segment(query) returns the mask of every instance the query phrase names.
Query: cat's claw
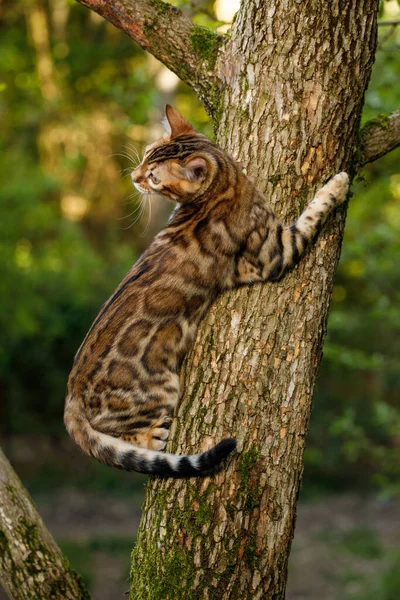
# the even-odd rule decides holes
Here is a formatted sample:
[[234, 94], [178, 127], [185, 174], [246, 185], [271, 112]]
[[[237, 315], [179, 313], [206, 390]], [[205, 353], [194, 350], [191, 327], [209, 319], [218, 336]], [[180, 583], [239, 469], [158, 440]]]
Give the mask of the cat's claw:
[[149, 447], [151, 450], [155, 450], [160, 451], [164, 450], [166, 445], [166, 442], [156, 438], [153, 438], [150, 443]]
[[157, 438], [163, 441], [167, 440], [167, 439], [169, 436], [169, 430], [162, 427], [160, 427], [158, 428], [152, 429], [152, 432], [153, 438]]

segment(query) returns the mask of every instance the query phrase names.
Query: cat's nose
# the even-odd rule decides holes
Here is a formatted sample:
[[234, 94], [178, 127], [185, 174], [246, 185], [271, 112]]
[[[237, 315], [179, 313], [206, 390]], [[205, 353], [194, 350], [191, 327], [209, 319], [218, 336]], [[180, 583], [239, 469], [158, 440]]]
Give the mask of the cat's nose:
[[143, 181], [144, 181], [144, 177], [141, 175], [140, 171], [136, 169], [131, 174], [131, 178], [133, 183], [139, 183]]

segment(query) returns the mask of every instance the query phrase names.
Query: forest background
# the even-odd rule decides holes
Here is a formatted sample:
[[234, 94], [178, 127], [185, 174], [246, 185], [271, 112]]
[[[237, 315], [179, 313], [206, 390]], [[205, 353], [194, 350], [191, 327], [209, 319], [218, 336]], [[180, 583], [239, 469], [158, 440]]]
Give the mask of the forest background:
[[[62, 417], [66, 381], [73, 356], [100, 307], [167, 218], [172, 206], [157, 197], [142, 212], [128, 176], [137, 152], [161, 134], [160, 122], [166, 101], [177, 107], [200, 131], [213, 136], [206, 114], [194, 93], [164, 67], [103, 19], [70, 0], [0, 1], [0, 351], [0, 444], [35, 500], [47, 524], [75, 568], [85, 576], [96, 600], [113, 600], [127, 590], [129, 555], [138, 522], [146, 477], [114, 471], [78, 453], [64, 432]], [[400, 148], [362, 170], [351, 197], [341, 260], [332, 299], [324, 355], [314, 400], [295, 540], [289, 570], [288, 600], [367, 600], [400, 598], [400, 277]], [[379, 27], [380, 42], [364, 109], [363, 121], [400, 108], [400, 26], [383, 25]], [[176, 3], [199, 23], [218, 28], [230, 17], [222, 12], [222, 3], [204, 2]], [[400, 19], [399, 2], [391, 0], [382, 6], [381, 20]]]

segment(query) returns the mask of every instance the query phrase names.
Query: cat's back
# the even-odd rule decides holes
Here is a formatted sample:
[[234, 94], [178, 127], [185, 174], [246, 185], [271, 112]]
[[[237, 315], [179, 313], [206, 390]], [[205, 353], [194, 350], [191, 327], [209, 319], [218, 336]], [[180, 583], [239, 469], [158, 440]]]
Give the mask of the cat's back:
[[81, 396], [106, 368], [110, 361], [123, 358], [134, 363], [136, 346], [155, 333], [160, 326], [175, 321], [182, 326], [199, 312], [210, 295], [209, 287], [214, 285], [215, 278], [206, 281], [195, 258], [196, 253], [186, 235], [178, 230], [174, 232], [163, 230], [133, 266], [112, 295], [103, 306], [88, 332], [75, 357], [68, 383], [68, 395]]

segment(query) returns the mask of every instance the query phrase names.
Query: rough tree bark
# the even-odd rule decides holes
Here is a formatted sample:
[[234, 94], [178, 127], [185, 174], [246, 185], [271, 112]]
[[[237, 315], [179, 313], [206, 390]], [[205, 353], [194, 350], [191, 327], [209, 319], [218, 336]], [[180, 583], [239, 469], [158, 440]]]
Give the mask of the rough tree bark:
[[[131, 599], [284, 599], [288, 558], [294, 528], [296, 503], [302, 472], [302, 462], [315, 380], [321, 357], [329, 301], [343, 233], [345, 210], [338, 210], [299, 267], [279, 283], [241, 290], [220, 299], [204, 322], [184, 370], [184, 392], [172, 432], [171, 451], [194, 451], [229, 434], [238, 438], [240, 451], [230, 465], [215, 477], [196, 481], [154, 481], [149, 485], [138, 540], [133, 557]], [[243, 2], [228, 39], [220, 49], [215, 68], [221, 86], [217, 128], [217, 141], [246, 165], [249, 174], [255, 178], [271, 203], [288, 223], [296, 217], [319, 185], [339, 170], [351, 171], [357, 147], [361, 109], [375, 50], [377, 2], [337, 0], [291, 3], [281, 0]]]
[[[177, 411], [168, 450], [181, 453], [201, 451], [224, 436], [237, 435], [240, 453], [216, 477], [186, 481], [152, 481], [148, 486], [143, 518], [132, 562], [131, 600], [262, 599], [280, 600], [284, 597], [287, 565], [294, 525], [296, 500], [302, 473], [302, 460], [315, 379], [321, 356], [330, 294], [340, 250], [345, 215], [343, 209], [336, 213], [298, 268], [279, 283], [244, 289], [220, 298], [199, 330], [198, 337], [183, 369], [183, 399]], [[276, 210], [288, 221], [297, 217], [320, 183], [342, 168], [353, 172], [400, 145], [400, 112], [378, 118], [357, 129], [375, 49], [377, 0], [296, 0], [243, 0], [229, 36], [222, 36], [192, 23], [180, 10], [160, 0], [78, 0], [116, 25], [193, 87], [213, 119], [218, 142], [245, 165]], [[88, 600], [89, 595], [48, 532], [21, 483], [0, 450], [0, 581], [11, 599]]]
[[[133, 557], [131, 599], [218, 598], [284, 598], [287, 562], [294, 526], [295, 504], [302, 471], [302, 460], [313, 387], [320, 358], [332, 282], [340, 250], [345, 215], [340, 210], [296, 271], [277, 284], [246, 289], [221, 297], [202, 326], [183, 373], [183, 399], [176, 416], [170, 449], [177, 452], [199, 451], [226, 435], [237, 434], [241, 453], [214, 478], [177, 482], [154, 481], [149, 485], [142, 524]], [[344, 0], [324, 1], [310, 0], [290, 6], [286, 0], [248, 0], [242, 4], [229, 37], [220, 36], [194, 24], [177, 9], [159, 0], [126, 0], [120, 3], [103, 0], [78, 0], [110, 20], [167, 65], [196, 90], [213, 119], [218, 141], [244, 164], [285, 219], [295, 219], [319, 183], [343, 167], [353, 171], [400, 145], [400, 112], [377, 118], [358, 131], [360, 112], [374, 54], [378, 0], [362, 0], [352, 6]], [[0, 579], [10, 598], [80, 599], [90, 597], [43, 525], [26, 492], [4, 457], [0, 453]]]
[[361, 130], [360, 167], [383, 156], [392, 150], [400, 146], [400, 110], [393, 113], [385, 115], [380, 115], [368, 122]]
[[[288, 558], [294, 527], [296, 502], [303, 468], [302, 463], [314, 385], [321, 356], [330, 296], [344, 229], [345, 209], [338, 210], [299, 266], [279, 283], [256, 286], [223, 296], [213, 307], [201, 327], [182, 374], [183, 389], [182, 400], [176, 414], [168, 450], [181, 453], [198, 452], [225, 436], [237, 436], [240, 452], [215, 477], [185, 481], [151, 481], [148, 486], [142, 521], [132, 561], [131, 600], [218, 599], [284, 599]], [[360, 116], [375, 50], [378, 0], [310, 0], [291, 2], [287, 0], [243, 0], [229, 36], [218, 36], [193, 24], [177, 9], [158, 0], [77, 0], [111, 21], [164, 63], [195, 89], [214, 122], [217, 141], [247, 168], [278, 213], [288, 222], [296, 218], [321, 183], [343, 168], [353, 174], [358, 167], [379, 155], [376, 145], [385, 153], [399, 144], [398, 115], [386, 120], [384, 137], [382, 121], [363, 129], [362, 141], [359, 128]]]
[[72, 569], [68, 561], [45, 526], [32, 501], [2, 451], [0, 449], [0, 581], [10, 600], [90, 600], [90, 597], [81, 579]]

